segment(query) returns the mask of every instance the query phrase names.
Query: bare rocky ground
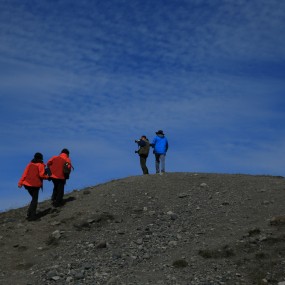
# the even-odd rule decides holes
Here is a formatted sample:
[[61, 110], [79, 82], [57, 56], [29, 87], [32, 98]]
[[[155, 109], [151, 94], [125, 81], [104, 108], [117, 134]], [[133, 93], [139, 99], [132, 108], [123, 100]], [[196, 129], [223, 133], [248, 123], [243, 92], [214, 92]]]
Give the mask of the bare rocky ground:
[[25, 221], [26, 207], [8, 211], [0, 214], [0, 250], [1, 254], [0, 273], [0, 284], [15, 285], [41, 284], [53, 285], [70, 284], [147, 285], [145, 284], [194, 285], [242, 284], [247, 285], [285, 284], [285, 181], [284, 177], [191, 173], [168, 173], [164, 175], [154, 175], [131, 177], [71, 192], [65, 196], [66, 204], [58, 210], [51, 208], [49, 200], [39, 204], [39, 220], [34, 222]]

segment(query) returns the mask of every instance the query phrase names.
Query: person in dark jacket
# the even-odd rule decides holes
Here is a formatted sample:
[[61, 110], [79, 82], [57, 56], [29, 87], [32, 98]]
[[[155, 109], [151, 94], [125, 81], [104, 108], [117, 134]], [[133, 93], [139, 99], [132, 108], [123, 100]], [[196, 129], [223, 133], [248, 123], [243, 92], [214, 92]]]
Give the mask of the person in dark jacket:
[[68, 177], [64, 174], [64, 165], [67, 164], [71, 171], [72, 166], [71, 161], [69, 157], [69, 150], [65, 148], [64, 148], [58, 156], [54, 156], [47, 161], [47, 166], [48, 166], [51, 172], [51, 176], [50, 177], [54, 185], [52, 197], [52, 203], [54, 207], [59, 207], [63, 205], [64, 189], [66, 183], [66, 179], [70, 178]]
[[48, 177], [45, 173], [45, 165], [43, 162], [43, 156], [41, 153], [37, 152], [32, 160], [26, 167], [18, 183], [18, 186], [20, 189], [23, 185], [32, 198], [31, 202], [28, 208], [27, 215], [27, 220], [32, 221], [36, 220], [37, 218], [36, 213], [38, 201], [39, 191], [43, 184], [43, 179], [48, 179]]
[[164, 134], [162, 130], [160, 130], [156, 132], [156, 137], [154, 138], [152, 144], [150, 145], [154, 148], [155, 162], [156, 173], [161, 173], [161, 174], [165, 173], [165, 157], [168, 150], [168, 141]]
[[150, 146], [149, 141], [145, 135], [142, 135], [140, 139], [135, 141], [138, 145], [139, 148], [138, 151], [135, 152], [138, 153], [140, 157], [140, 162], [141, 168], [143, 172], [143, 174], [149, 174], [148, 169], [146, 165], [147, 158], [149, 154], [149, 152]]

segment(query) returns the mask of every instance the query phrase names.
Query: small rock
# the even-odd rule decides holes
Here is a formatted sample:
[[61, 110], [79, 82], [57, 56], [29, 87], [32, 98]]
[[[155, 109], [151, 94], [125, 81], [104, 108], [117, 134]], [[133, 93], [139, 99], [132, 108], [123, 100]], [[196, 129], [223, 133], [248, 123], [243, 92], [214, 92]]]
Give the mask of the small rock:
[[177, 244], [177, 241], [171, 241], [167, 244], [170, 246], [177, 246], [178, 242]]
[[58, 230], [54, 231], [51, 235], [52, 237], [56, 239], [60, 239], [61, 235], [60, 231]]
[[109, 280], [107, 283], [107, 285], [113, 285], [118, 284], [118, 278], [117, 277], [113, 277], [110, 279]]
[[178, 259], [180, 260], [175, 260], [172, 265], [177, 268], [181, 268], [186, 267], [188, 266], [188, 262], [187, 261], [183, 259]]
[[169, 215], [171, 220], [176, 220], [178, 217], [179, 216], [171, 211], [169, 211], [168, 210], [167, 215]]
[[84, 272], [77, 272], [76, 274], [75, 272], [74, 278], [78, 280], [81, 279], [85, 278], [84, 277]]
[[118, 252], [113, 252], [112, 257], [115, 261], [116, 260], [122, 258], [122, 254]]
[[270, 221], [270, 225], [285, 225], [285, 216], [277, 216], [273, 217]]
[[60, 225], [60, 222], [58, 221], [54, 221], [52, 222], [51, 223], [52, 226]]
[[143, 240], [141, 238], [137, 240], [136, 243], [138, 245], [142, 245], [143, 244]]
[[66, 283], [72, 283], [73, 281], [73, 277], [67, 277], [66, 279]]
[[96, 247], [96, 248], [100, 249], [98, 248], [107, 248], [107, 242], [105, 241], [100, 242]]
[[143, 255], [143, 259], [149, 259], [150, 257], [151, 256], [147, 253], [146, 253]]
[[174, 213], [170, 215], [171, 220], [176, 220], [178, 217], [178, 215]]
[[48, 279], [52, 279], [53, 277], [57, 276], [57, 272], [53, 270], [54, 271], [51, 271], [47, 273], [47, 277]]
[[180, 198], [184, 198], [188, 196], [188, 194], [186, 193], [181, 193], [177, 196]]
[[237, 278], [238, 277], [241, 277], [241, 274], [240, 273], [236, 273]]
[[92, 268], [92, 264], [88, 263], [85, 263], [81, 266], [86, 270], [88, 270]]

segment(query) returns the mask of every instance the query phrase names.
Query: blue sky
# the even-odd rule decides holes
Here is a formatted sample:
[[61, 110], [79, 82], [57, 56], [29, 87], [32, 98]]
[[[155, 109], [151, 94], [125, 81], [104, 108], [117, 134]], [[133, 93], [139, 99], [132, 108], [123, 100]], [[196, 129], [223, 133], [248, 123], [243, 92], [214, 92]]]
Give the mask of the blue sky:
[[[134, 140], [145, 134], [151, 141], [158, 129], [163, 129], [169, 141], [170, 146], [166, 161], [166, 171], [233, 173], [285, 175], [285, 130], [284, 125], [285, 91], [285, 2], [277, 0], [108, 0], [55, 1], [45, 0], [0, 0], [0, 119], [1, 136], [0, 145], [1, 167], [0, 171], [1, 187], [0, 210], [22, 206], [29, 202], [30, 198], [25, 190], [17, 188], [17, 183], [26, 165], [37, 151], [43, 152], [45, 161], [65, 147], [69, 148], [75, 170], [66, 187], [67, 192], [118, 178], [141, 174]], [[53, 183], [45, 182], [41, 200], [50, 197]], [[154, 174], [154, 159], [152, 153], [148, 160], [149, 171]]]

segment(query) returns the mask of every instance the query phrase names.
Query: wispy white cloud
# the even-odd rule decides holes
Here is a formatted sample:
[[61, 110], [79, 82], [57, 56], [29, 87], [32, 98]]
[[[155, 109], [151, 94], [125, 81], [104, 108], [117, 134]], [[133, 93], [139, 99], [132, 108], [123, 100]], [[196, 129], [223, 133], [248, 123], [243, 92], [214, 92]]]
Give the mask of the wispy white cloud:
[[[172, 1], [91, 1], [87, 0], [71, 3], [61, 0], [54, 5], [47, 1], [24, 2], [15, 0], [1, 3], [0, 16], [0, 34], [2, 41], [0, 48], [0, 99], [1, 157], [12, 157], [23, 164], [35, 151], [42, 150], [47, 157], [59, 152], [62, 147], [70, 147], [78, 168], [69, 184], [71, 188], [118, 176], [134, 175], [141, 173], [134, 152], [134, 139], [143, 133], [152, 138], [156, 129], [164, 129], [170, 140], [171, 146], [168, 161], [170, 170], [219, 170], [240, 171], [259, 171], [261, 162], [268, 166], [267, 170], [276, 173], [281, 164], [277, 153], [285, 147], [280, 141], [285, 137], [284, 129], [280, 121], [284, 120], [284, 79], [284, 55], [285, 2], [275, 0], [269, 1]], [[21, 171], [20, 165], [14, 177]], [[259, 159], [264, 151], [264, 159]]]

